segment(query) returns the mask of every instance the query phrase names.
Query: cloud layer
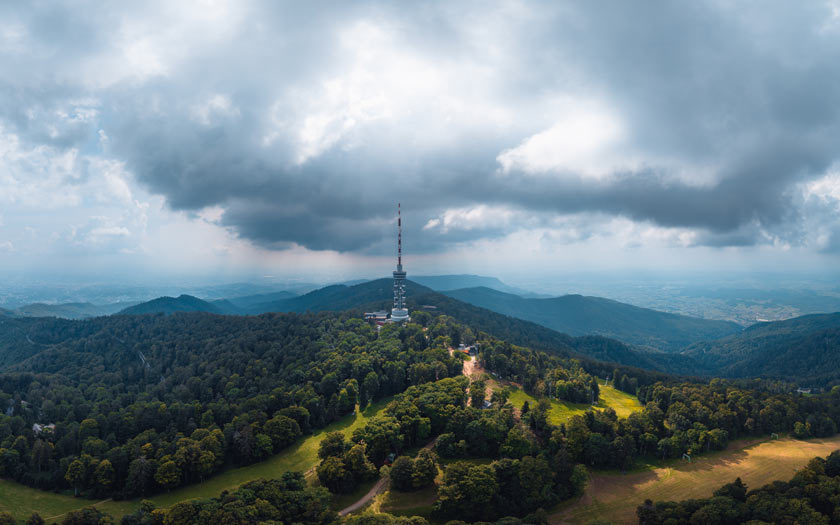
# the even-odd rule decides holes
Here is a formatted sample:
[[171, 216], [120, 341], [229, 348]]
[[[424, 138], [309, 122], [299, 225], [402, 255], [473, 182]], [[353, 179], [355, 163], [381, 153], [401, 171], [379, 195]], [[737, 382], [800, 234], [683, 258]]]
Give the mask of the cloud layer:
[[[121, 3], [3, 4], [0, 13], [0, 129], [9, 145], [0, 151], [0, 173], [8, 190], [6, 201], [24, 211], [29, 194], [39, 199], [79, 198], [86, 203], [104, 191], [113, 207], [105, 219], [89, 219], [84, 242], [119, 247], [143, 227], [144, 207], [133, 193], [163, 196], [167, 209], [194, 214], [217, 209], [212, 222], [267, 250], [307, 249], [369, 254], [389, 253], [393, 246], [393, 211], [401, 200], [412, 250], [437, 253], [472, 242], [500, 239], [521, 231], [544, 230], [555, 238], [584, 239], [609, 232], [620, 219], [668, 233], [655, 238], [679, 246], [798, 246], [829, 253], [840, 251], [840, 193], [837, 175], [840, 143], [840, 6], [831, 3], [621, 2], [527, 3], [435, 2], [396, 6], [386, 2], [206, 2]], [[13, 250], [16, 242], [0, 238], [2, 250]]]

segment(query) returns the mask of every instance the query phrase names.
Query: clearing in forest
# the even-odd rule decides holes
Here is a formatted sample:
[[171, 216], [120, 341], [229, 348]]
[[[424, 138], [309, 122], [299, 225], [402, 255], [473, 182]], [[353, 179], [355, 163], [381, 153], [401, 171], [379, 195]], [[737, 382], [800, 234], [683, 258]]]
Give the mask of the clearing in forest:
[[797, 470], [803, 467], [815, 456], [824, 457], [840, 447], [840, 434], [831, 438], [802, 441], [786, 437], [776, 440], [742, 440], [731, 443], [727, 450], [695, 457], [690, 463], [679, 460], [672, 460], [655, 465], [648, 469], [626, 473], [592, 471], [585, 493], [574, 502], [562, 504], [551, 517], [551, 523], [585, 523], [598, 519], [617, 524], [637, 524], [636, 509], [646, 499], [661, 501], [708, 497], [722, 485], [740, 477], [749, 489], [758, 488], [775, 480], [788, 481]]
[[[644, 408], [636, 397], [601, 383], [599, 401], [595, 406], [583, 403], [573, 403], [557, 400], [550, 400], [552, 408], [549, 413], [549, 422], [557, 426], [575, 415], [581, 415], [590, 408], [596, 409], [613, 408], [619, 417], [627, 417], [632, 413]], [[520, 410], [526, 400], [532, 408], [539, 402], [535, 398], [516, 387], [512, 392], [509, 400], [514, 407]]]

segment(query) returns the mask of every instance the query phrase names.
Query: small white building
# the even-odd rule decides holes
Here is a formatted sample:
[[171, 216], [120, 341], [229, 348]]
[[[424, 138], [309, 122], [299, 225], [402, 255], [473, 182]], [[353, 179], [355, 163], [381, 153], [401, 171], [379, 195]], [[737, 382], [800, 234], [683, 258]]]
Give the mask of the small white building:
[[45, 431], [52, 432], [55, 430], [55, 424], [43, 424], [34, 423], [32, 427], [33, 434], [38, 435]]

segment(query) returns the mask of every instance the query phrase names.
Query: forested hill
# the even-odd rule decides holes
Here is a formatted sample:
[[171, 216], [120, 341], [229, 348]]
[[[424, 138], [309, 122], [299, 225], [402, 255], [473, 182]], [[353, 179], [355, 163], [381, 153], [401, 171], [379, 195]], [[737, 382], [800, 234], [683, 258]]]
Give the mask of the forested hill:
[[[476, 329], [516, 344], [553, 352], [561, 356], [574, 356], [670, 373], [698, 375], [707, 372], [689, 356], [649, 353], [616, 340], [600, 336], [573, 337], [532, 322], [502, 314], [452, 298], [409, 280], [407, 284], [408, 305], [412, 309], [434, 308], [429, 312], [446, 314]], [[267, 312], [311, 312], [352, 310], [358, 316], [365, 310], [390, 309], [392, 303], [393, 279], [384, 278], [351, 286], [335, 285], [319, 289], [300, 296], [286, 297], [282, 296], [262, 303], [257, 296], [226, 301], [229, 309], [224, 313], [234, 313], [231, 308], [245, 314], [259, 314]], [[132, 311], [172, 313], [160, 308], [166, 303], [155, 300], [138, 306]], [[197, 300], [188, 302], [200, 311], [219, 312], [218, 302], [209, 303]]]
[[[462, 329], [446, 318], [422, 326], [388, 327], [379, 332], [354, 316], [343, 314], [268, 314], [260, 316], [223, 316], [196, 312], [170, 315], [112, 316], [77, 322], [50, 318], [3, 319], [0, 325], [0, 355], [4, 359], [0, 373], [0, 475], [44, 489], [74, 488], [91, 496], [135, 496], [205, 479], [226, 464], [245, 464], [258, 461], [286, 447], [301, 435], [352, 413], [357, 403], [364, 407], [372, 400], [402, 392], [407, 387], [461, 374], [461, 361], [446, 350], [453, 331]], [[38, 430], [37, 425], [56, 424], [53, 430]]]
[[701, 363], [706, 368], [716, 370], [719, 375], [727, 377], [742, 377], [763, 376], [783, 378], [798, 382], [804, 386], [823, 386], [840, 381], [840, 313], [809, 315], [783, 321], [756, 324], [738, 334], [716, 341], [696, 344], [687, 349], [685, 354]]
[[[444, 313], [471, 327], [512, 343], [549, 351], [561, 356], [588, 358], [635, 367], [680, 374], [700, 374], [703, 370], [692, 358], [678, 355], [652, 354], [613, 339], [595, 336], [572, 337], [532, 322], [505, 315], [455, 299], [409, 280], [407, 284], [408, 306], [413, 310], [426, 310], [432, 313]], [[304, 295], [256, 306], [253, 312], [268, 311], [305, 312], [354, 310], [358, 314], [365, 310], [388, 309], [392, 306], [393, 279], [384, 278], [350, 286], [336, 285], [316, 290]]]
[[129, 307], [119, 312], [120, 315], [133, 315], [155, 313], [162, 313], [169, 314], [177, 312], [205, 312], [221, 314], [226, 313], [232, 313], [221, 306], [217, 304], [211, 303], [189, 295], [181, 295], [177, 298], [169, 297], [162, 297], [143, 303]]
[[[648, 323], [640, 322], [640, 326], [654, 333], [658, 322], [677, 340], [677, 332], [687, 339], [706, 332], [711, 338], [718, 332], [735, 328], [740, 332], [716, 341], [697, 343], [687, 351], [676, 353], [651, 353], [609, 337], [595, 335], [575, 337], [533, 322], [496, 312], [443, 294], [409, 281], [408, 285], [408, 303], [412, 310], [432, 307], [431, 312], [444, 313], [471, 327], [515, 344], [550, 351], [562, 356], [574, 356], [676, 374], [694, 376], [746, 377], [764, 376], [785, 379], [816, 386], [828, 385], [833, 380], [840, 380], [840, 372], [834, 373], [840, 354], [836, 328], [840, 328], [840, 314], [812, 315], [781, 322], [759, 324], [742, 331], [733, 323], [722, 323], [658, 312], [593, 298], [589, 304], [607, 304], [597, 315], [601, 318], [614, 317], [616, 326], [632, 331], [630, 318], [647, 315]], [[313, 311], [355, 309], [356, 314], [368, 310], [389, 308], [393, 281], [386, 278], [351, 286], [333, 286], [275, 303], [272, 307], [289, 311]], [[525, 301], [541, 302], [550, 301], [543, 299], [530, 299]], [[491, 290], [492, 294], [507, 295]]]
[[575, 336], [598, 335], [616, 339], [631, 344], [663, 351], [676, 352], [694, 343], [716, 339], [740, 332], [742, 328], [734, 322], [703, 319], [652, 310], [604, 298], [573, 295], [550, 298], [525, 298], [484, 287], [475, 287], [442, 292], [453, 298], [507, 315], [529, 320], [554, 330]]

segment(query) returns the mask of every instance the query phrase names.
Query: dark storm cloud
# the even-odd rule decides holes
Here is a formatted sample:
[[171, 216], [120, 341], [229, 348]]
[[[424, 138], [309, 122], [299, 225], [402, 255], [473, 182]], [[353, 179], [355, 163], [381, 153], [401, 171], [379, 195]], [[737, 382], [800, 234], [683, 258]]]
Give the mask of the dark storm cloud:
[[[502, 236], [514, 230], [547, 224], [552, 217], [572, 213], [601, 212], [665, 226], [697, 229], [699, 242], [710, 245], [746, 245], [766, 241], [768, 231], [800, 235], [796, 225], [807, 211], [798, 207], [796, 185], [823, 175], [840, 157], [840, 23], [827, 5], [597, 2], [554, 4], [429, 3], [396, 8], [383, 3], [232, 4], [242, 15], [228, 15], [232, 34], [218, 39], [213, 35], [226, 21], [192, 37], [193, 26], [168, 28], [172, 36], [150, 51], [163, 62], [162, 71], [112, 76], [96, 68], [96, 57], [125, 44], [125, 38], [143, 39], [155, 25], [155, 14], [135, 6], [129, 14], [112, 5], [72, 9], [5, 8], [7, 18], [27, 30], [19, 44], [32, 51], [2, 53], [4, 70], [28, 62], [20, 76], [0, 79], [0, 119], [28, 141], [88, 148], [99, 127], [107, 136], [103, 152], [123, 161], [142, 185], [165, 196], [171, 208], [192, 211], [215, 205], [225, 210], [220, 222], [243, 237], [272, 249], [295, 243], [313, 249], [386, 253], [392, 246], [394, 203], [403, 201], [408, 231], [418, 251], [442, 250], [449, 244]], [[554, 101], [560, 96], [601, 101], [621, 122], [626, 136], [619, 152], [641, 161], [596, 178], [562, 165], [536, 173], [518, 165], [503, 171], [496, 157], [555, 124]], [[463, 228], [422, 228], [447, 211], [481, 205], [517, 211], [512, 220]], [[85, 96], [98, 99], [96, 123], [53, 116]], [[133, 19], [151, 21], [127, 38], [120, 28]], [[434, 71], [418, 70], [416, 65], [444, 70], [430, 89], [410, 90], [434, 77]], [[692, 181], [691, 170], [699, 165], [713, 172], [710, 181]], [[400, 84], [401, 66], [417, 77]]]

